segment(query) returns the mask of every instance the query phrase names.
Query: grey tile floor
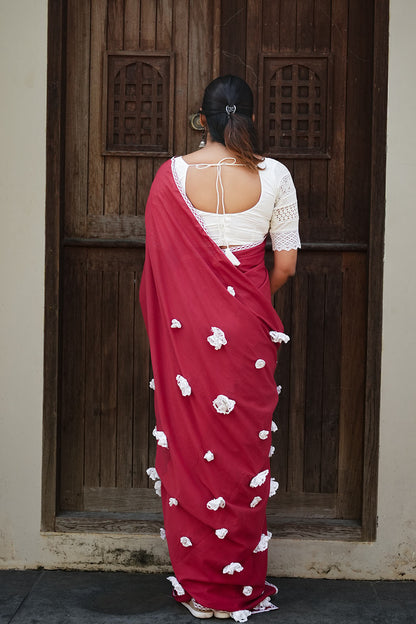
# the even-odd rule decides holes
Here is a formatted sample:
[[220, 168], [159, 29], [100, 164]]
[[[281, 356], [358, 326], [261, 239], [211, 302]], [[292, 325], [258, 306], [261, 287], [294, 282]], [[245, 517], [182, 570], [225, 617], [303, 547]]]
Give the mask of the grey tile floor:
[[[195, 624], [196, 620], [170, 597], [170, 585], [164, 575], [153, 575], [110, 572], [51, 571], [41, 570], [18, 571], [0, 570], [0, 624]], [[279, 587], [279, 594], [274, 601], [279, 606], [279, 610], [251, 616], [249, 624], [416, 624], [416, 583], [409, 581], [360, 581], [293, 579], [269, 579]], [[212, 624], [220, 621], [212, 618]]]

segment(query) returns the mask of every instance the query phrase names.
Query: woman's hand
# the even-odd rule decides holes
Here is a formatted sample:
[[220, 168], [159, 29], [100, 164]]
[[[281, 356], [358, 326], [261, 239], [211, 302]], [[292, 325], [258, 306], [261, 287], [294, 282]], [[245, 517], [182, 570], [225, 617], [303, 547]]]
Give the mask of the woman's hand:
[[285, 284], [289, 277], [294, 275], [296, 270], [297, 256], [297, 249], [286, 251], [274, 251], [274, 264], [272, 269], [270, 272], [270, 283], [271, 293], [274, 294], [281, 286]]

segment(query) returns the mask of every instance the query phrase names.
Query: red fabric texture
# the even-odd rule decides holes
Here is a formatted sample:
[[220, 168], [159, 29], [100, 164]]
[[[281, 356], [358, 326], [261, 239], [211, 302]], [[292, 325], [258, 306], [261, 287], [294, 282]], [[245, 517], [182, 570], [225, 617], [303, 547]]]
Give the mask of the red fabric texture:
[[[257, 474], [270, 469], [271, 421], [278, 399], [274, 376], [278, 346], [270, 338], [269, 331], [283, 332], [283, 326], [271, 303], [268, 275], [264, 263], [264, 244], [234, 253], [242, 263], [235, 267], [204, 231], [177, 189], [169, 161], [159, 169], [151, 189], [146, 210], [146, 255], [140, 291], [140, 299], [150, 343], [155, 382], [155, 405], [157, 429], [166, 435], [168, 447], [157, 445], [156, 468], [162, 483], [162, 500], [167, 541], [172, 564], [176, 577], [186, 593], [175, 598], [184, 602], [192, 597], [203, 606], [229, 611], [251, 609], [276, 590], [266, 584], [267, 550], [253, 553], [266, 529], [266, 508], [270, 487], [270, 471], [262, 485], [251, 488], [250, 482]], [[225, 395], [236, 403], [229, 414], [218, 413], [212, 404], [218, 395]], [[227, 344], [216, 350], [206, 339], [212, 335], [212, 326], [224, 331]], [[191, 387], [191, 394], [184, 397], [176, 381], [177, 374], [183, 376]], [[207, 502], [222, 496], [226, 506], [215, 511], [207, 508]], [[228, 575], [222, 570], [231, 563], [240, 563], [243, 569]], [[214, 531], [224, 528], [229, 531], [221, 540]], [[255, 495], [263, 500], [253, 508], [249, 506]], [[171, 328], [172, 318], [181, 322], [181, 328]], [[215, 458], [209, 462], [203, 457], [210, 450]], [[246, 596], [242, 589], [248, 586], [253, 588], [251, 595]], [[265, 363], [264, 368], [256, 368], [255, 364], [261, 358]], [[259, 431], [269, 431], [266, 440], [259, 437]], [[185, 536], [192, 545], [185, 547], [181, 541]], [[178, 505], [168, 503], [171, 498], [177, 499]], [[235, 290], [235, 297], [228, 290], [229, 285]]]

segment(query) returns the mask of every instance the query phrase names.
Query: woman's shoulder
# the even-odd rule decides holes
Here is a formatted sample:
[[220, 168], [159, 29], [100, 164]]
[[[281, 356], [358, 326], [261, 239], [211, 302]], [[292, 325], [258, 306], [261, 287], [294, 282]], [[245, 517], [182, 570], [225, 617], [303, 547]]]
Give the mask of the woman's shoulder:
[[264, 157], [263, 162], [259, 165], [259, 169], [263, 171], [267, 175], [272, 177], [278, 182], [290, 173], [288, 169], [284, 164], [277, 160], [273, 158], [268, 157]]

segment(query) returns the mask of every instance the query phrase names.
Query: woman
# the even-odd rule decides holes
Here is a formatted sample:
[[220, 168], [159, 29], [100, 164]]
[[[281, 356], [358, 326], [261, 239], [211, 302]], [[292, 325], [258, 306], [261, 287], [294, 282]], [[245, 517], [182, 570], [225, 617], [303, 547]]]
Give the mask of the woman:
[[[245, 623], [250, 613], [274, 608], [269, 599], [278, 590], [266, 582], [268, 534], [266, 523], [266, 503], [279, 485], [270, 475], [272, 417], [278, 398], [274, 377], [278, 346], [289, 339], [271, 303], [271, 295], [294, 274], [299, 243], [296, 195], [290, 174], [280, 162], [259, 156], [253, 122], [253, 95], [247, 84], [235, 76], [216, 78], [205, 91], [200, 118], [207, 131], [206, 145], [196, 152], [170, 160], [159, 169], [151, 189], [146, 210], [146, 257], [140, 294], [142, 308], [150, 342], [154, 376], [157, 452], [156, 466], [147, 473], [156, 480], [155, 489], [161, 493], [168, 547], [176, 577], [171, 577], [174, 597], [197, 618], [229, 618]], [[274, 252], [274, 266], [269, 277], [264, 262], [265, 237], [270, 231]]]

